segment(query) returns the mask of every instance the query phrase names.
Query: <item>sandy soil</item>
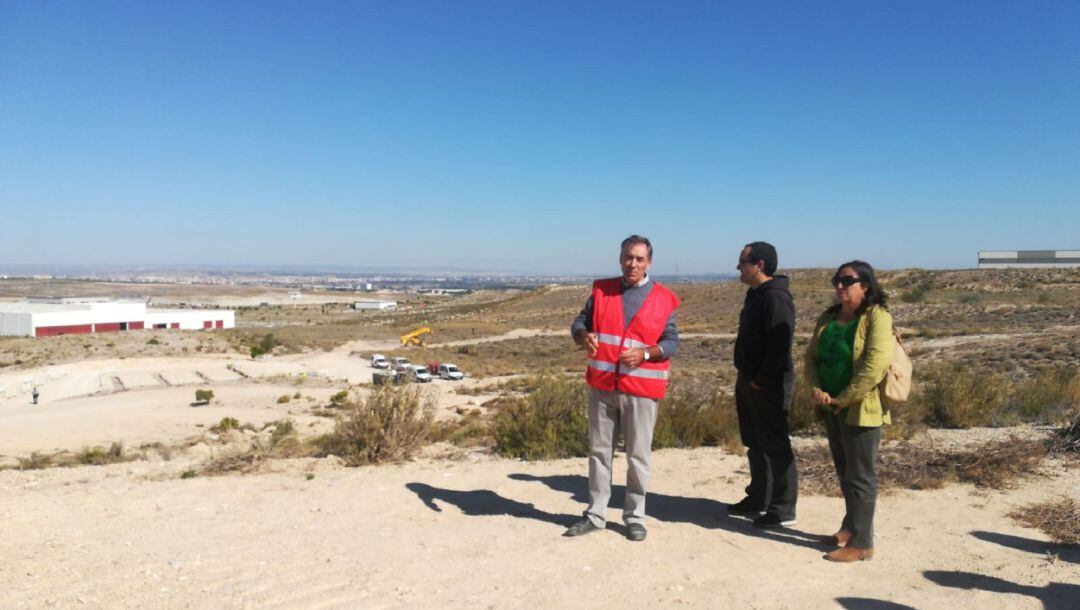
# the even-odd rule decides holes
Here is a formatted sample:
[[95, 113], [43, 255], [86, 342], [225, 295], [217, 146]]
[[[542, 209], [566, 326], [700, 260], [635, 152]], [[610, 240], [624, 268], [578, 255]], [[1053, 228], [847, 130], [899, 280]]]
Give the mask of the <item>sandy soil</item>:
[[[798, 526], [769, 534], [724, 514], [724, 502], [740, 499], [747, 476], [744, 459], [713, 449], [657, 451], [649, 504], [649, 540], [638, 545], [625, 540], [616, 507], [608, 530], [579, 539], [563, 539], [560, 533], [583, 509], [587, 463], [582, 459], [527, 463], [442, 447], [431, 447], [423, 458], [409, 464], [349, 469], [335, 459], [275, 461], [263, 474], [180, 480], [180, 473], [207, 457], [204, 444], [166, 460], [36, 471], [0, 470], [0, 608], [203, 608], [562, 607], [633, 608], [681, 606], [771, 608], [1080, 608], [1080, 549], [1051, 547], [1040, 532], [1023, 528], [1005, 516], [1018, 506], [1063, 495], [1080, 498], [1080, 469], [1049, 465], [1046, 477], [1024, 481], [1013, 491], [984, 491], [965, 486], [884, 496], [879, 503], [875, 560], [845, 567], [823, 561], [820, 536], [835, 531], [843, 508], [839, 497], [800, 497]], [[120, 440], [130, 447], [149, 442], [174, 442], [197, 436], [226, 415], [255, 424], [289, 417], [304, 431], [330, 422], [309, 412], [340, 388], [370, 380], [369, 364], [350, 353], [383, 349], [378, 342], [355, 342], [330, 352], [252, 360], [239, 355], [94, 360], [0, 374], [0, 451], [8, 462], [31, 451], [73, 450]], [[468, 379], [425, 385], [444, 417], [488, 398], [455, 394], [455, 388], [494, 381]], [[195, 388], [213, 388], [216, 400], [204, 407], [190, 407]], [[34, 383], [42, 388], [42, 405], [31, 406], [27, 392]], [[942, 431], [936, 442], [960, 442], [957, 431]], [[298, 391], [304, 398], [279, 405], [275, 398]], [[616, 481], [623, 481], [625, 469], [621, 454]], [[621, 503], [621, 484], [612, 503]]]
[[797, 527], [774, 533], [758, 532], [745, 521], [724, 516], [724, 502], [738, 499], [746, 476], [743, 460], [714, 449], [657, 451], [649, 504], [649, 538], [643, 543], [628, 543], [619, 524], [580, 539], [561, 538], [562, 528], [580, 512], [585, 494], [585, 459], [527, 463], [469, 454], [458, 460], [426, 459], [403, 465], [348, 469], [331, 459], [276, 462], [270, 474], [180, 480], [178, 461], [0, 473], [0, 534], [6, 549], [0, 568], [1, 607], [204, 608], [563, 607], [632, 608], [683, 606], [767, 608], [1076, 608], [1080, 600], [1080, 550], [1048, 547], [1042, 534], [1018, 526], [1004, 516], [1017, 505], [1080, 491], [1080, 474], [1075, 469], [1053, 478], [1035, 479], [1010, 492], [984, 492], [960, 485], [936, 491], [902, 492], [880, 499], [875, 560], [855, 565], [835, 565], [820, 559], [826, 548], [815, 539], [834, 530], [843, 508], [839, 497], [801, 497]]
[[[353, 384], [370, 383], [372, 371], [368, 362], [350, 354], [355, 344], [331, 352], [293, 355], [256, 361], [239, 354], [175, 358], [100, 359], [16, 371], [0, 375], [0, 463], [10, 463], [33, 452], [77, 451], [85, 447], [122, 442], [129, 448], [152, 442], [175, 443], [196, 435], [227, 416], [252, 425], [291, 417], [301, 428], [330, 425], [327, 419], [310, 415], [312, 408], [326, 404], [332, 394]], [[455, 382], [436, 380], [420, 387], [435, 405], [437, 419], [454, 417], [458, 408], [474, 409], [494, 395], [459, 395], [454, 390], [493, 382], [468, 378]], [[213, 389], [216, 398], [208, 405], [192, 408], [195, 389]], [[278, 405], [278, 396], [301, 394], [300, 400]], [[31, 404], [31, 388], [40, 388], [39, 405]], [[351, 387], [354, 393], [362, 397], [371, 390], [365, 387]]]

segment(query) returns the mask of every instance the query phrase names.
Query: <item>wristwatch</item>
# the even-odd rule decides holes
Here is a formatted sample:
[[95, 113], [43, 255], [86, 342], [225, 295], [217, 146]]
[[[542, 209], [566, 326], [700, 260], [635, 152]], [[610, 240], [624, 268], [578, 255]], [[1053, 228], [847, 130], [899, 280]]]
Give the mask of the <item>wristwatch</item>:
[[643, 358], [646, 362], [650, 360], [650, 354], [648, 350], [648, 348], [643, 348], [643, 354], [644, 352]]

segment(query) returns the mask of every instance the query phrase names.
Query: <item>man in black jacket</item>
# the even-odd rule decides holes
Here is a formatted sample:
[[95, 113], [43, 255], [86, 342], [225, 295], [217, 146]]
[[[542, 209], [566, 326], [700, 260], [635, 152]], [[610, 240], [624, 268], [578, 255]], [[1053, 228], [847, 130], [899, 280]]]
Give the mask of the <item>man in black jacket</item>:
[[728, 513], [755, 517], [754, 525], [763, 528], [777, 528], [796, 524], [797, 474], [790, 438], [787, 418], [793, 390], [794, 376], [791, 353], [795, 322], [795, 310], [787, 276], [775, 275], [778, 260], [775, 248], [766, 242], [754, 242], [744, 247], [739, 258], [740, 281], [748, 286], [734, 350], [734, 360], [738, 373], [735, 391], [741, 439], [747, 448], [751, 479], [744, 499], [728, 507]]

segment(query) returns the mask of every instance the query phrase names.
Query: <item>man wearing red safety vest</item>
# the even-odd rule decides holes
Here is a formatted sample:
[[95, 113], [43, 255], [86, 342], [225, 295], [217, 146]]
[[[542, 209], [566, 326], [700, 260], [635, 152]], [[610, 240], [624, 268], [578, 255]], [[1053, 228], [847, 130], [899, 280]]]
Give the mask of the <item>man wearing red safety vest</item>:
[[648, 276], [653, 253], [649, 239], [633, 234], [622, 242], [620, 255], [621, 277], [594, 281], [589, 300], [570, 328], [575, 342], [587, 351], [586, 380], [589, 386], [588, 404], [589, 440], [589, 505], [582, 519], [568, 528], [564, 536], [577, 536], [604, 529], [611, 492], [613, 456], [621, 430], [629, 463], [623, 514], [627, 538], [637, 542], [645, 539], [645, 499], [650, 469], [652, 439], [659, 401], [665, 394], [669, 376], [669, 359], [675, 354], [678, 338], [675, 314], [680, 301], [671, 291]]

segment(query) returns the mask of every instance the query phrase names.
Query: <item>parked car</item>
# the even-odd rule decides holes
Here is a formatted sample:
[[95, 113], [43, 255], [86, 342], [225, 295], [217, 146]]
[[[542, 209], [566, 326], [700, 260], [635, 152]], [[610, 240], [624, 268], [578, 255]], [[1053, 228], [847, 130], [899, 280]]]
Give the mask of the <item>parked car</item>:
[[441, 379], [450, 380], [460, 380], [464, 378], [464, 374], [454, 363], [440, 363], [438, 370], [438, 375]]
[[413, 367], [413, 366], [409, 359], [404, 357], [395, 357], [390, 360], [390, 367], [395, 371], [400, 372], [409, 372]]
[[383, 354], [373, 354], [371, 357], [371, 367], [379, 369], [384, 369], [389, 368], [390, 364]]
[[417, 382], [424, 383], [431, 382], [433, 378], [426, 367], [421, 365], [413, 365], [413, 379]]

